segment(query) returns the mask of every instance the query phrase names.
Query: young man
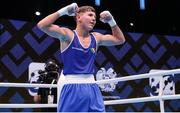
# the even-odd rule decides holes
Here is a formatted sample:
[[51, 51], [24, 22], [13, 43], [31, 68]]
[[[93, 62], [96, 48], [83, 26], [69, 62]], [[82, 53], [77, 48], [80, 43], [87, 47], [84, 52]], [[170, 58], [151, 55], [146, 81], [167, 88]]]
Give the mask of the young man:
[[[91, 32], [96, 23], [96, 14], [94, 8], [90, 6], [86, 6], [78, 7], [77, 3], [73, 3], [65, 7], [64, 7], [56, 12], [51, 14], [43, 19], [37, 24], [40, 29], [49, 35], [60, 40], [62, 61], [64, 65], [63, 69], [63, 73], [65, 77], [65, 84], [62, 89], [60, 96], [60, 99], [58, 107], [58, 112], [104, 112], [105, 110], [103, 99], [100, 91], [98, 85], [94, 83], [94, 62], [96, 53], [99, 46], [107, 46], [118, 45], [124, 43], [125, 41], [124, 35], [116, 23], [113, 17], [109, 11], [103, 11], [100, 15], [100, 19], [101, 21], [110, 25], [112, 31], [112, 35], [110, 34], [104, 35], [100, 33], [96, 32]], [[53, 24], [57, 19], [64, 15], [75, 16], [76, 22], [76, 29], [74, 30], [56, 25]]]

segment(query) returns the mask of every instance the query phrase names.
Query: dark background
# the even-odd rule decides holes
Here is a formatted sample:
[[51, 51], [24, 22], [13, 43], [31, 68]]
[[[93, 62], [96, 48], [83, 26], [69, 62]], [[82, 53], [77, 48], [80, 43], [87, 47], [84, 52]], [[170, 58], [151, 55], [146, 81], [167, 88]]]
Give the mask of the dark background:
[[[180, 35], [180, 21], [179, 23], [180, 18], [179, 14], [180, 8], [180, 1], [178, 0], [145, 0], [145, 4], [146, 8], [145, 10], [140, 10], [139, 5], [139, 1], [141, 0], [101, 0], [101, 6], [95, 6], [95, 4], [94, 0], [4, 0], [0, 2], [1, 8], [1, 13], [0, 18], [11, 19], [15, 19], [28, 21], [37, 23], [39, 20], [43, 18], [49, 14], [54, 12], [63, 7], [72, 3], [72, 2], [76, 2], [79, 6], [85, 5], [89, 5], [94, 6], [97, 10], [97, 14], [105, 10], [109, 10], [111, 12], [118, 24], [124, 32], [136, 32], [147, 33], [173, 35]], [[73, 20], [72, 22], [72, 18], [67, 17], [63, 17], [60, 22], [58, 21], [57, 20], [57, 24], [59, 24], [75, 26], [75, 24]], [[105, 29], [110, 26], [105, 25], [97, 20], [97, 25], [95, 27], [99, 29]], [[35, 13], [37, 10], [41, 12], [41, 16], [36, 16]], [[130, 22], [134, 23], [134, 26], [130, 26]], [[99, 18], [99, 15], [97, 15], [97, 19]]]

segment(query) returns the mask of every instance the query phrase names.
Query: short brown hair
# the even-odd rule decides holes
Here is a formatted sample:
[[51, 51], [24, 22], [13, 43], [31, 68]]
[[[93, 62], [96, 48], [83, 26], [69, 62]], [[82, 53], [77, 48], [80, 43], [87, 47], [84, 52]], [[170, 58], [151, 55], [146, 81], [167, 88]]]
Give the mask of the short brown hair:
[[91, 6], [81, 6], [80, 8], [79, 6], [77, 13], [82, 13], [86, 12], [91, 11], [95, 13], [96, 13], [95, 9]]
[[86, 12], [91, 11], [95, 13], [96, 13], [95, 9], [91, 6], [82, 6], [80, 7], [79, 7], [77, 11], [75, 17], [74, 15], [74, 19], [76, 22], [76, 18], [77, 14], [81, 13], [85, 13]]

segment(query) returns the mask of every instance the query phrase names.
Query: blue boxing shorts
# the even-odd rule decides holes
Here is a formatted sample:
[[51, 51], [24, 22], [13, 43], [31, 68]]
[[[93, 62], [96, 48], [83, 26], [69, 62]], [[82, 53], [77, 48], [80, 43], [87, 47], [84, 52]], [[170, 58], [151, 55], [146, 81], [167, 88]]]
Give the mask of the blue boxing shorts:
[[62, 89], [60, 92], [60, 96], [58, 104], [57, 112], [105, 112], [105, 108], [103, 99], [99, 87], [95, 82], [94, 84], [94, 76], [92, 75], [66, 75], [65, 77], [65, 81]]

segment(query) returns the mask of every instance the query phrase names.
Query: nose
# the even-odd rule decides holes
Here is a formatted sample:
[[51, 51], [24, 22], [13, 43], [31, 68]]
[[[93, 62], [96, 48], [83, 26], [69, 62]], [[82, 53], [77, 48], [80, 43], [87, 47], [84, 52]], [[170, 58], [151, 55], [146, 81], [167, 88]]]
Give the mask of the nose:
[[96, 18], [94, 16], [92, 20], [94, 21], [92, 22], [96, 22]]

